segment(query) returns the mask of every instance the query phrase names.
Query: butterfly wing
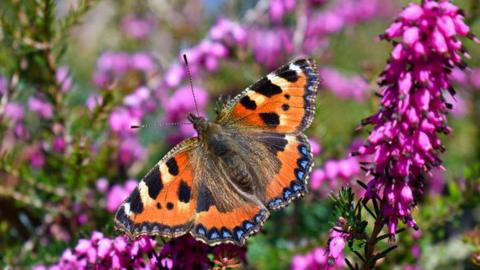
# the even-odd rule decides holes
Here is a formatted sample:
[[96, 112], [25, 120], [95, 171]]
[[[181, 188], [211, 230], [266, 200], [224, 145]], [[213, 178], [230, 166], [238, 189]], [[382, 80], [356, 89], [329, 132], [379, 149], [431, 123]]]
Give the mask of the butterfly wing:
[[263, 196], [263, 202], [271, 210], [282, 208], [286, 206], [293, 200], [304, 195], [307, 191], [308, 178], [313, 165], [313, 156], [306, 136], [302, 133], [296, 134], [270, 133], [259, 133], [257, 134], [250, 134], [251, 138], [256, 140], [270, 152], [272, 156], [272, 162], [278, 164], [277, 169], [273, 171], [265, 178], [269, 179], [266, 184], [261, 185]]
[[301, 131], [305, 129], [312, 123], [315, 111], [315, 101], [319, 80], [318, 74], [314, 61], [310, 59], [298, 59], [283, 66], [250, 86], [240, 94], [226, 104], [225, 108], [221, 110], [216, 122], [222, 124], [232, 126], [237, 126], [243, 128], [259, 128], [272, 131], [286, 133]]
[[205, 156], [202, 162], [202, 166], [198, 168], [198, 177], [203, 180], [199, 182], [198, 193], [198, 198], [196, 210], [195, 224], [190, 233], [197, 239], [211, 245], [222, 243], [232, 243], [243, 246], [248, 236], [260, 230], [264, 222], [269, 217], [269, 212], [260, 200], [252, 194], [248, 194], [237, 187], [228, 177], [228, 168], [225, 168], [223, 163], [211, 156]]
[[115, 222], [116, 228], [134, 237], [144, 234], [154, 235], [159, 235], [167, 237], [176, 237], [184, 234], [190, 230], [193, 225], [196, 203], [196, 188], [194, 176], [195, 160], [193, 157], [194, 151], [198, 146], [198, 138], [191, 138], [182, 142], [169, 151], [165, 157], [160, 160], [140, 182], [139, 184], [131, 194], [118, 209], [115, 218]]
[[134, 237], [145, 234], [152, 235], [159, 235], [170, 238], [179, 236], [189, 232], [197, 239], [211, 245], [222, 243], [234, 243], [238, 245], [243, 245], [247, 237], [260, 229], [269, 214], [263, 203], [254, 196], [241, 191], [228, 180], [226, 169], [200, 146], [198, 138], [192, 138], [181, 143], [172, 149], [140, 182], [138, 186], [118, 209], [115, 218], [116, 228]]

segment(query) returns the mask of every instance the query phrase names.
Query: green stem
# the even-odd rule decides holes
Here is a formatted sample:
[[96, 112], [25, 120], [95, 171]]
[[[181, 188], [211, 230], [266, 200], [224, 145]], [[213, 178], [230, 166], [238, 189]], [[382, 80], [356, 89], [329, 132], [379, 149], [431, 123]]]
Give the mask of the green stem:
[[364, 270], [369, 270], [374, 269], [377, 259], [375, 252], [375, 247], [378, 241], [377, 240], [378, 236], [381, 232], [383, 228], [385, 225], [385, 221], [383, 217], [383, 215], [379, 215], [375, 222], [373, 230], [368, 240], [367, 241], [367, 245], [365, 248], [365, 252], [364, 256], [365, 260], [361, 269]]

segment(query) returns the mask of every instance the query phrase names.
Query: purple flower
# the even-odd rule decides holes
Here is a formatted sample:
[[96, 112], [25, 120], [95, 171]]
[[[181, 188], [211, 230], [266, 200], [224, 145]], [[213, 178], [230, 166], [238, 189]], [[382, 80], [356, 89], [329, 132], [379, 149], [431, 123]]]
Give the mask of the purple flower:
[[58, 84], [60, 87], [61, 91], [65, 93], [66, 92], [70, 91], [72, 87], [72, 78], [70, 77], [68, 68], [65, 66], [61, 66], [57, 69], [56, 74], [56, 80]]
[[186, 71], [182, 65], [178, 64], [175, 64], [170, 66], [170, 67], [167, 71], [164, 76], [164, 81], [167, 87], [175, 87], [179, 86], [181, 82], [186, 75]]
[[[190, 86], [185, 85], [177, 89], [168, 99], [165, 105], [166, 118], [168, 122], [179, 122], [186, 119], [186, 115], [190, 112], [195, 112], [195, 104], [191, 90]], [[208, 92], [204, 89], [200, 87], [195, 86], [194, 88], [196, 100], [199, 110], [203, 110], [207, 104], [208, 100]]]
[[106, 208], [109, 212], [113, 213], [135, 188], [137, 184], [137, 180], [128, 180], [123, 186], [119, 185], [114, 185], [108, 192], [106, 198]]
[[107, 191], [109, 184], [107, 179], [103, 177], [101, 178], [99, 178], [96, 182], [96, 186], [97, 190], [101, 193], [105, 193]]
[[382, 38], [389, 40], [397, 39], [386, 68], [378, 82], [382, 91], [381, 108], [378, 113], [364, 120], [363, 124], [372, 124], [374, 128], [364, 146], [359, 149], [361, 155], [373, 155], [374, 164], [369, 172], [373, 176], [368, 184], [369, 190], [364, 194], [367, 200], [375, 193], [384, 200], [383, 211], [390, 234], [394, 237], [399, 218], [410, 227], [417, 227], [411, 213], [415, 194], [422, 194], [423, 176], [431, 176], [432, 168], [441, 166], [439, 155], [444, 150], [439, 137], [439, 133], [449, 134], [450, 130], [446, 122], [447, 105], [443, 98], [442, 90], [452, 90], [449, 80], [449, 71], [453, 66], [464, 67], [462, 59], [462, 43], [457, 37], [466, 36], [473, 38], [459, 9], [451, 3], [446, 1], [437, 2], [426, 0], [420, 5], [412, 3], [402, 11], [399, 17], [386, 31]]
[[4, 111], [4, 115], [10, 119], [13, 123], [17, 123], [24, 119], [24, 110], [22, 106], [18, 103], [14, 102], [10, 102], [6, 104]]
[[103, 97], [98, 95], [94, 95], [96, 94], [89, 96], [86, 101], [86, 105], [89, 110], [92, 111], [98, 106], [102, 105], [103, 103]]
[[336, 224], [330, 231], [329, 236], [328, 247], [326, 252], [327, 254], [327, 264], [330, 266], [339, 265], [343, 265], [344, 261], [343, 256], [343, 251], [346, 245], [347, 238], [349, 237], [349, 233], [343, 232], [343, 227]]
[[[94, 231], [90, 239], [80, 239], [74, 249], [66, 249], [57, 263], [49, 267], [41, 266], [37, 269], [47, 269], [51, 270], [64, 269], [98, 269], [102, 270], [111, 269], [124, 269], [128, 268], [137, 269], [157, 269], [157, 263], [156, 258], [152, 256], [156, 242], [148, 237], [141, 237], [131, 242], [128, 237], [123, 236], [119, 236], [114, 239], [110, 239], [99, 232]], [[146, 259], [147, 256], [151, 259]]]
[[122, 19], [121, 24], [122, 29], [127, 36], [134, 39], [142, 40], [148, 38], [152, 31], [155, 25], [155, 20], [151, 17], [147, 17], [143, 18], [134, 14], [129, 14]]
[[46, 119], [51, 119], [53, 116], [53, 106], [42, 98], [33, 97], [29, 97], [28, 102], [28, 106], [31, 111], [37, 113], [41, 118]]
[[230, 20], [226, 18], [219, 18], [209, 31], [209, 35], [211, 39], [216, 41], [220, 41], [229, 46], [233, 46], [244, 47], [246, 44], [248, 36], [247, 31], [241, 26], [237, 23]]
[[278, 67], [284, 60], [287, 55], [291, 55], [294, 49], [292, 41], [292, 37], [293, 33], [288, 29], [279, 27], [274, 29], [260, 29], [262, 28], [253, 29], [250, 35], [250, 45], [253, 51], [253, 53], [257, 62], [265, 66], [266, 68], [271, 69]]
[[137, 125], [141, 122], [139, 118], [133, 115], [132, 115], [131, 111], [121, 107], [120, 107], [111, 113], [108, 120], [110, 128], [113, 132], [121, 134], [125, 133], [129, 133], [133, 132], [130, 128], [131, 125]]
[[334, 263], [330, 265], [328, 263], [327, 251], [321, 247], [317, 247], [308, 253], [304, 255], [296, 255], [292, 258], [290, 270], [325, 270], [340, 269], [344, 269], [344, 263], [340, 260], [343, 258], [340, 254], [337, 261], [331, 261]]
[[319, 70], [321, 78], [323, 78], [322, 84], [323, 88], [328, 90], [338, 97], [343, 98], [352, 98], [360, 102], [364, 101], [365, 96], [369, 91], [369, 85], [364, 79], [359, 76], [355, 76], [347, 77], [336, 70], [332, 68], [325, 67]]
[[60, 137], [55, 137], [52, 144], [52, 148], [55, 152], [59, 153], [63, 153], [66, 147], [66, 143], [64, 138], [59, 136]]
[[277, 23], [281, 22], [283, 18], [288, 12], [292, 12], [295, 8], [296, 4], [294, 0], [272, 0], [271, 2], [270, 0], [269, 11], [270, 18], [273, 22]]
[[311, 147], [312, 154], [315, 156], [319, 155], [320, 154], [322, 150], [322, 146], [317, 142], [318, 141], [312, 138], [309, 138], [308, 140]]
[[128, 136], [130, 137], [123, 138], [120, 143], [120, 146], [118, 152], [118, 159], [120, 163], [127, 166], [132, 164], [133, 162], [141, 160], [145, 155], [145, 150], [143, 146], [142, 146], [137, 138], [133, 136]]

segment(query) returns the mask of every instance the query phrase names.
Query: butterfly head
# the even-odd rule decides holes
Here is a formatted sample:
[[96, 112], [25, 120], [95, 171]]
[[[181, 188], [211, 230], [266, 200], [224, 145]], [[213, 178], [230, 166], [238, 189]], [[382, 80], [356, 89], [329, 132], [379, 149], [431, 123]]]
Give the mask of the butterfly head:
[[195, 114], [189, 113], [187, 117], [187, 118], [193, 125], [196, 131], [200, 134], [204, 133], [208, 128], [208, 122], [204, 117], [193, 115]]

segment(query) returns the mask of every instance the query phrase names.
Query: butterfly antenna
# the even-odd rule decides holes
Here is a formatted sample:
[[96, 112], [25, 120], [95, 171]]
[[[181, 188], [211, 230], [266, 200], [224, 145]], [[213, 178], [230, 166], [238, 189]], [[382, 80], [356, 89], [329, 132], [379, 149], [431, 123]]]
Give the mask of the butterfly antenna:
[[179, 123], [149, 123], [137, 125], [131, 125], [130, 128], [133, 129], [147, 128], [154, 127], [174, 126], [183, 125], [187, 125], [192, 123], [186, 122], [181, 122]]
[[190, 85], [191, 87], [192, 94], [194, 101], [196, 112], [198, 117], [199, 113], [199, 112], [196, 99], [194, 90], [192, 80], [191, 74], [187, 58], [186, 54], [183, 54], [183, 58], [185, 63], [188, 76]]

